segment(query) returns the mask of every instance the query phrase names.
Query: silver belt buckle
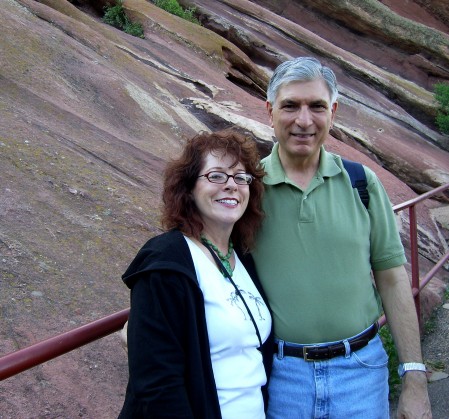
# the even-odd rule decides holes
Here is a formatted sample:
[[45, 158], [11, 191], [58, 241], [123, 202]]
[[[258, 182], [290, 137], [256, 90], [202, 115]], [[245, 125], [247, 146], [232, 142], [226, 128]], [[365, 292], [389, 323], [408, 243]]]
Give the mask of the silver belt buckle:
[[303, 349], [303, 359], [308, 362], [313, 362], [314, 360], [312, 359], [308, 359], [308, 350], [313, 348], [316, 346], [304, 346]]

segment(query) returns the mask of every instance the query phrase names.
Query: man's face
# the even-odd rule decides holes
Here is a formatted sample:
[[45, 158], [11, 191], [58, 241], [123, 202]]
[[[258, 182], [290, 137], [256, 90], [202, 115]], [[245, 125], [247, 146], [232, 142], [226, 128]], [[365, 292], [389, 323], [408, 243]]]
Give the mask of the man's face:
[[309, 159], [316, 162], [319, 157], [320, 148], [326, 139], [332, 124], [338, 103], [330, 104], [330, 94], [323, 79], [293, 82], [281, 86], [273, 104], [267, 103], [267, 109], [269, 113], [271, 125], [274, 129], [276, 137], [279, 143], [281, 160], [285, 158], [291, 161], [305, 161]]

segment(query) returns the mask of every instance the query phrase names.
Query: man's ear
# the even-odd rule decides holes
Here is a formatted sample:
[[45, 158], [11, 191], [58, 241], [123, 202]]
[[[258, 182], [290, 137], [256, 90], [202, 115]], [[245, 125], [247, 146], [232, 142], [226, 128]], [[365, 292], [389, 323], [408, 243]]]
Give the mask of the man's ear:
[[273, 129], [273, 122], [272, 113], [273, 109], [271, 103], [268, 101], [266, 101], [266, 108], [268, 113], [270, 125]]
[[331, 110], [332, 117], [331, 118], [333, 123], [337, 110], [338, 106], [338, 102], [334, 102], [332, 105]]

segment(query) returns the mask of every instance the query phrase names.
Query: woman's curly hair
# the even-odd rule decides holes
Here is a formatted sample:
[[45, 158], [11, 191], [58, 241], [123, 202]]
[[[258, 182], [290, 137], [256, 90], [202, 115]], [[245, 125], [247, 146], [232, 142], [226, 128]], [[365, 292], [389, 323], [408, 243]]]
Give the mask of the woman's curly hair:
[[193, 198], [192, 190], [195, 186], [206, 156], [210, 153], [232, 155], [235, 159], [234, 166], [242, 162], [246, 172], [251, 174], [254, 178], [249, 186], [250, 195], [246, 211], [234, 226], [231, 237], [235, 246], [245, 252], [253, 247], [255, 236], [264, 216], [262, 209], [263, 184], [262, 179], [265, 173], [260, 163], [260, 157], [255, 141], [251, 138], [243, 135], [232, 129], [228, 129], [210, 133], [202, 132], [188, 140], [179, 158], [168, 163], [165, 171], [163, 193], [162, 226], [167, 230], [177, 228], [188, 236], [199, 239], [203, 228], [203, 223]]

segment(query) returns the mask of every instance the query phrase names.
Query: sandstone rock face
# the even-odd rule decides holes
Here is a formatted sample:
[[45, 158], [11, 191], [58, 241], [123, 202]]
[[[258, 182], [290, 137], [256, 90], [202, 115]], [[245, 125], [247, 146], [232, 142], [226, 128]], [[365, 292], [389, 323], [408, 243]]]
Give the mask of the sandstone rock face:
[[[393, 1], [376, 2], [278, 1], [182, 1], [185, 6], [196, 7], [202, 27], [165, 13], [146, 0], [124, 0], [128, 16], [144, 25], [145, 39], [135, 38], [103, 23], [100, 15], [106, 2], [83, 0], [6, 0], [2, 2], [0, 53], [0, 277], [0, 355], [5, 354], [128, 307], [129, 293], [119, 278], [138, 249], [147, 239], [161, 231], [158, 220], [162, 173], [166, 162], [176, 154], [185, 139], [198, 131], [234, 126], [256, 139], [263, 155], [268, 153], [274, 140], [264, 106], [264, 92], [272, 70], [282, 60], [299, 55], [313, 55], [334, 68], [340, 83], [340, 104], [337, 122], [328, 140], [328, 149], [368, 165], [379, 175], [395, 205], [449, 181], [448, 137], [437, 132], [433, 123], [437, 109], [431, 89], [435, 82], [449, 80], [447, 8], [445, 2]], [[59, 417], [116, 418], [123, 400], [127, 378], [127, 360], [116, 334], [0, 382], [0, 418]], [[447, 197], [439, 201], [427, 201], [419, 206], [421, 267], [423, 275], [447, 248], [443, 219], [447, 216]], [[423, 297], [427, 312], [440, 298], [444, 277], [442, 272]], [[408, 215], [398, 215], [405, 246], [408, 250]]]
[[449, 4], [444, 0], [429, 0], [431, 1], [423, 0], [419, 0], [415, 2], [419, 5], [430, 14], [438, 19], [442, 22], [447, 24], [449, 20]]

